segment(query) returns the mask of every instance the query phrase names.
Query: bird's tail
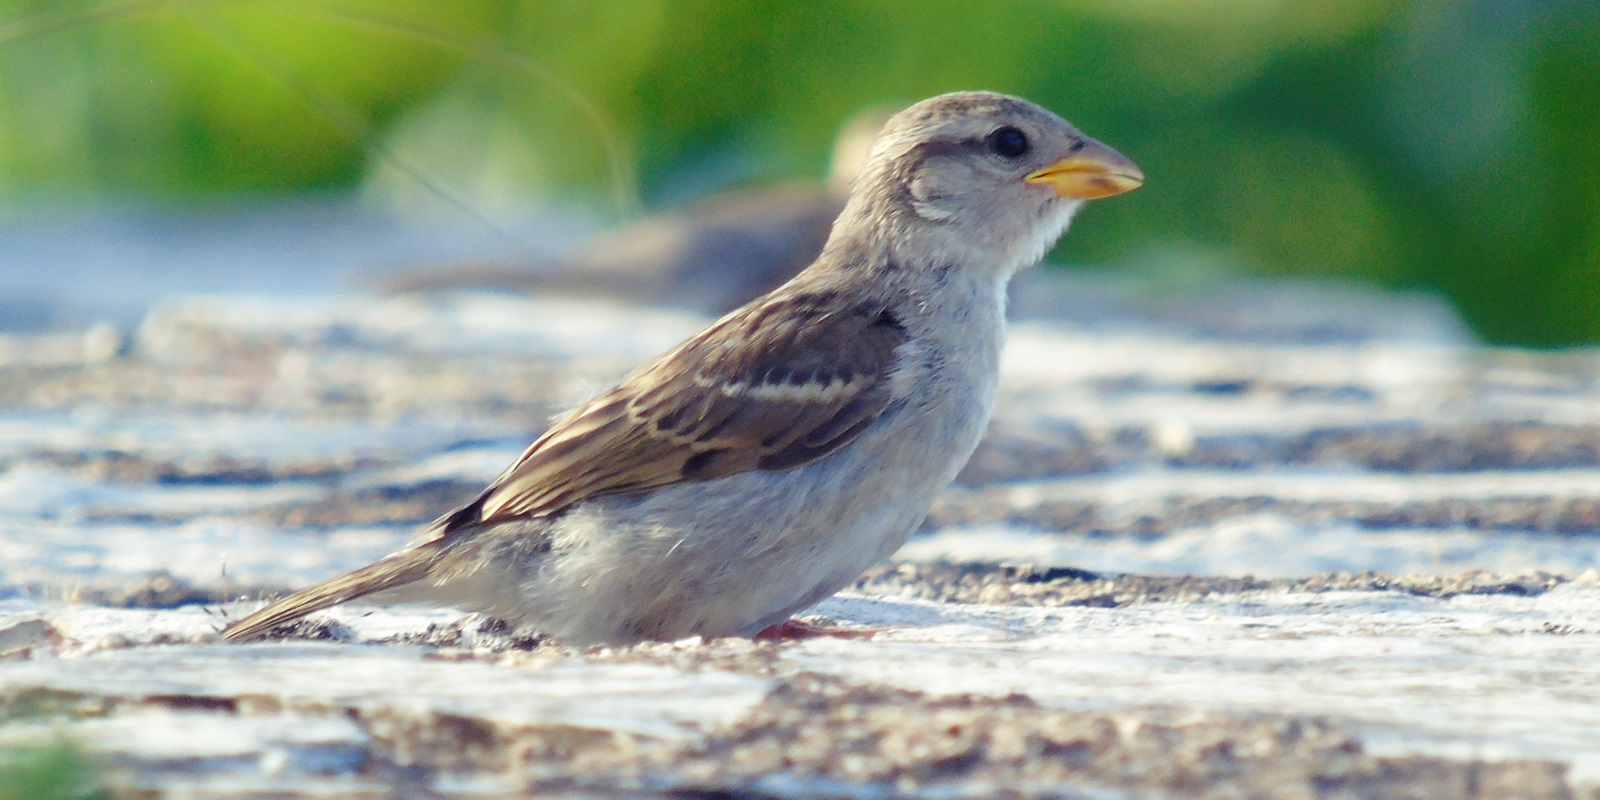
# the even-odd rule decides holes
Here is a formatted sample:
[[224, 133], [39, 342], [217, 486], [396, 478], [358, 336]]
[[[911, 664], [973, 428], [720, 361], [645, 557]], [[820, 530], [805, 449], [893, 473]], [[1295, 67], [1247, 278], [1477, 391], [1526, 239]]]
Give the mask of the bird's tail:
[[223, 638], [236, 641], [256, 639], [278, 625], [299, 619], [308, 614], [360, 597], [413, 582], [426, 577], [437, 561], [442, 549], [435, 543], [429, 543], [396, 552], [374, 563], [277, 600], [251, 614], [228, 625], [222, 632]]

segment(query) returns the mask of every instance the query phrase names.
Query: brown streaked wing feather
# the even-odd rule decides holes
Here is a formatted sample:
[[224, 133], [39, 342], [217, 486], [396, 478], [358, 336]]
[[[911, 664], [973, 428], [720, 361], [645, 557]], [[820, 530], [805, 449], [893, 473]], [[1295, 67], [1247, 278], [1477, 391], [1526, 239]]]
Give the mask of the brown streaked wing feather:
[[849, 442], [875, 420], [890, 400], [889, 377], [906, 332], [880, 303], [840, 307], [837, 295], [817, 291], [752, 305], [656, 360], [619, 386], [560, 420], [484, 493], [473, 512], [446, 523], [440, 534], [476, 520], [551, 514], [587, 497], [628, 492], [684, 481], [705, 480], [754, 469], [783, 470], [815, 461]]

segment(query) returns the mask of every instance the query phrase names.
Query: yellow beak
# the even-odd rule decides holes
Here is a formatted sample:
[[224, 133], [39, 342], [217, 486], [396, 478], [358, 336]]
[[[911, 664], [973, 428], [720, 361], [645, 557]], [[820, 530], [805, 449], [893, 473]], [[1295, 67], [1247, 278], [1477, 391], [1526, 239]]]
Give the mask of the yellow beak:
[[1072, 197], [1086, 200], [1099, 199], [1127, 192], [1142, 185], [1144, 178], [1142, 171], [1128, 159], [1110, 147], [1090, 139], [1081, 150], [1029, 175], [1024, 179], [1031, 184], [1050, 184], [1059, 197]]

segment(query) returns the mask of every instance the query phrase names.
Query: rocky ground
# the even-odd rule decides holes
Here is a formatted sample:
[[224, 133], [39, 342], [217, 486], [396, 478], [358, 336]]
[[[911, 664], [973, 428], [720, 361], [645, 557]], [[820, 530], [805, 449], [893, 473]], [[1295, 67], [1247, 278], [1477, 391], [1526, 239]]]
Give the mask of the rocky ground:
[[814, 613], [875, 636], [798, 642], [694, 641], [584, 651], [448, 610], [352, 607], [317, 616], [267, 644], [222, 645], [215, 629], [259, 601], [377, 557], [496, 475], [552, 415], [705, 322], [691, 313], [492, 295], [173, 296], [132, 326], [0, 336], [0, 741], [17, 756], [65, 740], [89, 755], [88, 777], [127, 797], [631, 796], [636, 797], [1319, 797], [1600, 798], [1600, 354], [1504, 352], [1475, 346], [1436, 302], [1336, 286], [1235, 283], [1165, 295], [1082, 276], [1035, 284], [1020, 300], [997, 417], [987, 442], [908, 547]]

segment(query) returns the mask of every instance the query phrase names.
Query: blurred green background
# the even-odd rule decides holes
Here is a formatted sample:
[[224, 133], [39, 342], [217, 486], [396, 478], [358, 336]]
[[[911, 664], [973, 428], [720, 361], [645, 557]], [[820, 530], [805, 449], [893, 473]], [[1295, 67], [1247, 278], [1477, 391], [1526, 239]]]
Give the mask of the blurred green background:
[[821, 176], [837, 126], [864, 105], [903, 104], [950, 89], [989, 88], [1025, 95], [1055, 110], [1140, 163], [1150, 180], [1140, 192], [1092, 207], [1058, 254], [1061, 260], [1183, 279], [1239, 273], [1330, 275], [1444, 292], [1487, 341], [1544, 346], [1600, 342], [1600, 4], [1589, 0], [1062, 0], [1058, 2], [854, 2], [373, 0], [74, 3], [57, 0], [0, 1], [0, 203], [13, 210], [40, 201], [204, 203], [225, 196], [351, 190], [394, 203], [453, 196], [465, 208], [489, 209], [534, 198], [579, 202], [617, 218], [755, 177]]

